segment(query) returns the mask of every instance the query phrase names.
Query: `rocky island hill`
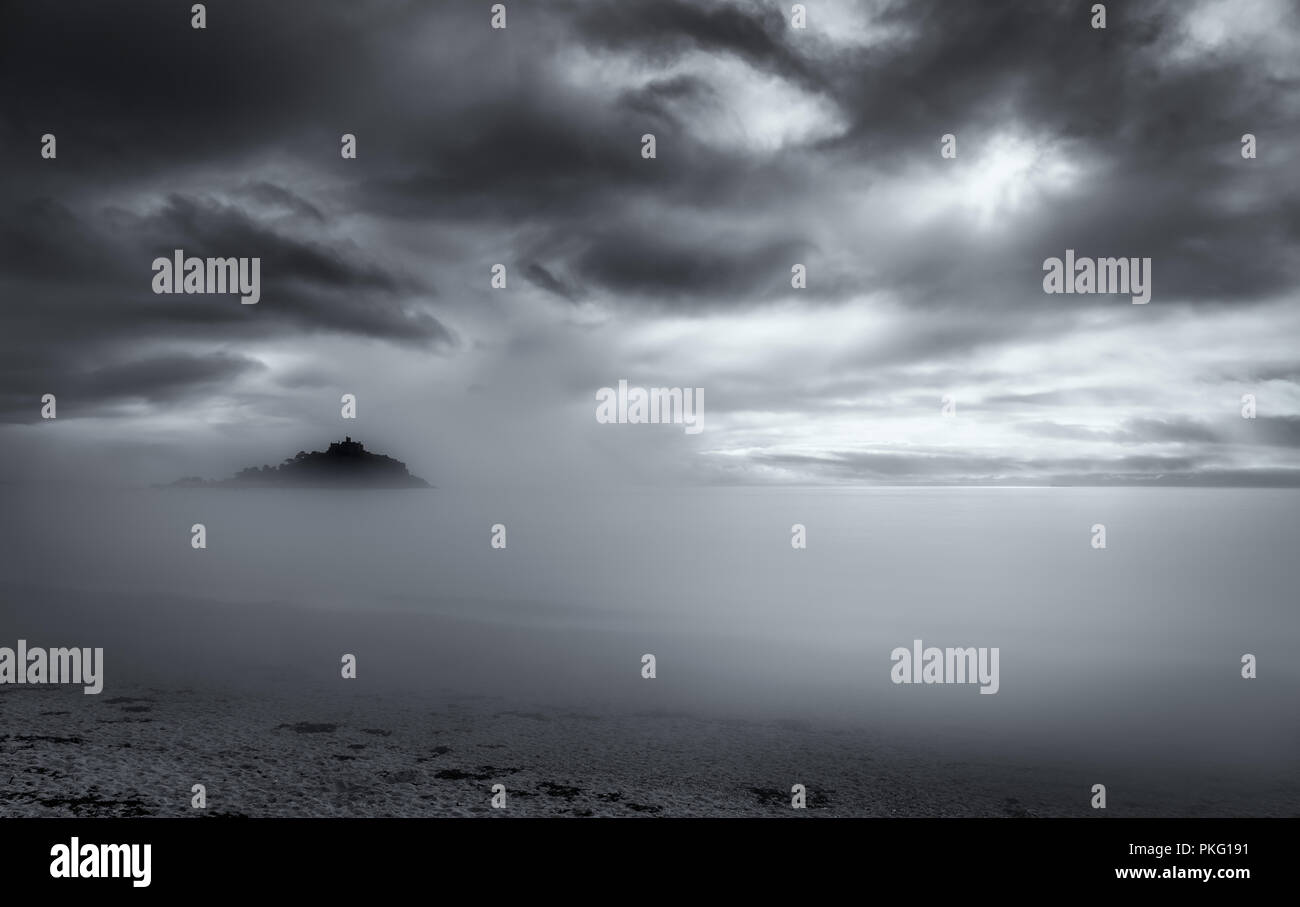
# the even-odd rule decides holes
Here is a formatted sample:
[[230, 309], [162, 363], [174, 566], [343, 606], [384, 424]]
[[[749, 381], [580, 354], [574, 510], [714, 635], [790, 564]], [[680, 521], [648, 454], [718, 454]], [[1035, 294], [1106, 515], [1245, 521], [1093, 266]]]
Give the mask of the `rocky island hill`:
[[331, 443], [326, 451], [300, 451], [277, 466], [248, 467], [227, 480], [206, 480], [196, 477], [188, 477], [175, 482], [172, 486], [189, 487], [298, 487], [429, 488], [434, 487], [422, 479], [411, 475], [404, 463], [391, 457], [366, 451], [361, 442], [352, 440], [349, 435], [344, 441]]

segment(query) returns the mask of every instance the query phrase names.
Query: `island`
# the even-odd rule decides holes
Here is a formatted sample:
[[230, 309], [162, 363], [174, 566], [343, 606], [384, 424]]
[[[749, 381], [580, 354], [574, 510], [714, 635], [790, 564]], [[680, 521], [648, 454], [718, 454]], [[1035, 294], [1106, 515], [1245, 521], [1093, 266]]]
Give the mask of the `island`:
[[344, 441], [331, 443], [326, 451], [299, 451], [295, 456], [287, 458], [278, 466], [250, 467], [242, 470], [232, 478], [223, 480], [207, 480], [196, 477], [187, 477], [174, 482], [171, 487], [232, 487], [391, 488], [434, 488], [428, 482], [410, 474], [404, 463], [391, 457], [366, 451], [362, 443], [347, 436]]

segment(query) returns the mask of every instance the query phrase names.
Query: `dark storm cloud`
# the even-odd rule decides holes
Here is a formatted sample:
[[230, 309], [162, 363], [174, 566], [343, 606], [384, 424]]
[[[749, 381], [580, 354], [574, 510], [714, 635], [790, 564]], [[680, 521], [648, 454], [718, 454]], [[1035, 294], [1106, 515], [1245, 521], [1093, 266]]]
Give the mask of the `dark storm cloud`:
[[1040, 437], [1065, 440], [1082, 441], [1114, 441], [1117, 432], [1100, 429], [1093, 429], [1078, 425], [1062, 424], [1051, 422], [1033, 422], [1018, 426], [1019, 431]]
[[[1132, 400], [1141, 391], [1099, 386], [1065, 389], [1018, 394], [994, 394], [986, 398], [985, 404], [992, 404], [998, 407], [1007, 406], [1012, 409], [1019, 407], [1048, 407], [1053, 408], [1086, 405], [1121, 403]], [[967, 408], [979, 408], [977, 404]]]
[[525, 278], [535, 285], [547, 292], [572, 302], [577, 300], [579, 294], [560, 280], [542, 265], [532, 262], [527, 265], [524, 271]]
[[1133, 440], [1139, 443], [1196, 442], [1216, 443], [1223, 439], [1222, 432], [1210, 426], [1195, 420], [1183, 418], [1175, 419], [1160, 419], [1145, 418], [1126, 420], [1123, 425], [1120, 440]]
[[[560, 4], [517, 23], [547, 35], [531, 44], [510, 36], [515, 78], [500, 76], [501, 61], [480, 53], [450, 92], [393, 93], [392, 87], [438, 66], [436, 45], [412, 64], [403, 35], [434, 14], [457, 40], [479, 48], [492, 39], [479, 8], [468, 4], [428, 10], [382, 3], [360, 24], [347, 4], [225, 4], [212, 10], [207, 35], [188, 28], [188, 15], [167, 4], [73, 5], [61, 14], [23, 8], [3, 56], [23, 99], [4, 118], [11, 135], [38, 135], [51, 120], [69, 122], [59, 169], [138, 176], [161, 163], [175, 167], [276, 149], [336, 170], [350, 201], [378, 213], [425, 219], [586, 220], [565, 226], [587, 239], [572, 250], [574, 275], [622, 288], [601, 236], [612, 223], [627, 237], [640, 225], [639, 199], [651, 197], [678, 205], [661, 227], [684, 246], [713, 240], [690, 216], [696, 205], [710, 204], [766, 234], [754, 245], [771, 248], [807, 241], [773, 209], [810, 175], [851, 162], [887, 173], [922, 160], [939, 172], [934, 146], [942, 132], [956, 132], [971, 155], [1003, 128], [1071, 140], [1102, 181], [1072, 194], [993, 256], [979, 242], [940, 232], [926, 248], [880, 261], [865, 256], [855, 280], [810, 283], [807, 299], [839, 299], [844, 282], [862, 288], [892, 286], [918, 302], [944, 301], [977, 287], [1003, 297], [1003, 309], [1042, 305], [1040, 262], [1069, 246], [1089, 255], [1129, 254], [1154, 257], [1158, 297], [1241, 301], [1274, 293], [1294, 278], [1295, 190], [1274, 192], [1266, 208], [1233, 213], [1220, 192], [1188, 193], [1186, 186], [1249, 186], [1235, 147], [1243, 123], [1278, 129], [1280, 90], [1265, 91], [1246, 61], [1214, 54], [1165, 70], [1162, 57], [1181, 23], [1176, 4], [1111, 4], [1109, 29], [1090, 30], [1088, 3], [884, 3], [874, 17], [891, 35], [859, 51], [790, 30], [783, 10], [763, 4], [603, 3]], [[703, 146], [667, 102], [716, 91], [698, 76], [654, 77], [653, 72], [698, 51], [739, 60], [829, 101], [845, 120], [844, 134], [764, 163], [752, 150]], [[649, 68], [643, 88], [602, 98], [596, 85], [581, 93], [561, 81], [565, 44], [623, 54]], [[686, 279], [692, 309], [741, 304], [738, 294], [718, 293], [726, 278], [690, 285], [691, 264], [673, 259], [661, 287], [678, 296]], [[332, 160], [343, 121], [366, 123], [360, 139], [370, 162], [345, 177]], [[663, 143], [656, 167], [637, 156], [640, 132], [668, 121], [680, 125]], [[654, 292], [653, 274], [632, 274], [632, 287]], [[94, 83], [60, 81], [84, 70], [99, 73]], [[41, 169], [30, 152], [21, 156], [25, 174]], [[1076, 297], [1074, 306], [1104, 305], [1105, 298]], [[652, 256], [654, 237], [644, 230], [641, 239]]]
[[[609, 262], [608, 255], [666, 254], [640, 225], [639, 198], [674, 201], [662, 228], [684, 247], [716, 240], [690, 216], [695, 204], [712, 204], [753, 226], [755, 248], [782, 249], [807, 241], [772, 210], [808, 174], [853, 161], [887, 173], [922, 159], [941, 169], [934, 147], [941, 132], [957, 132], [970, 155], [1002, 128], [1073, 140], [1106, 181], [1068, 198], [991, 259], [982, 245], [959, 235], [936, 235], [930, 246], [880, 261], [864, 255], [858, 275], [811, 283], [806, 299], [839, 300], [845, 287], [895, 287], [917, 302], [945, 302], [977, 285], [1004, 298], [1003, 309], [1042, 305], [1040, 262], [1070, 246], [1091, 255], [1130, 254], [1154, 257], [1160, 298], [1255, 299], [1282, 288], [1296, 274], [1284, 241], [1296, 228], [1286, 193], [1277, 194], [1268, 209], [1231, 214], [1218, 193], [1188, 193], [1186, 184], [1227, 185], [1246, 179], [1234, 157], [1239, 123], [1277, 124], [1276, 91], [1259, 93], [1244, 61], [1208, 56], [1169, 73], [1161, 69], [1161, 43], [1179, 27], [1176, 6], [1113, 3], [1105, 32], [1087, 28], [1088, 3], [885, 4], [875, 17], [892, 34], [865, 50], [846, 49], [788, 28], [784, 11], [764, 4], [568, 3], [519, 23], [555, 38], [509, 45], [519, 77], [492, 77], [500, 62], [484, 58], [458, 80], [456, 93], [393, 96], [407, 58], [391, 51], [422, 17], [414, 8], [382, 3], [360, 38], [347, 5], [224, 5], [212, 11], [209, 34], [200, 37], [170, 5], [133, 5], [124, 11], [74, 6], [75, 33], [50, 14], [25, 10], [20, 26], [50, 39], [49, 85], [22, 77], [27, 48], [11, 44], [13, 76], [32, 90], [7, 120], [15, 134], [39, 132], [38, 122], [64, 118], [118, 146], [123, 172], [137, 173], [145, 164], [207, 161], [276, 148], [323, 166], [335, 152], [339, 121], [362, 120], [361, 144], [379, 163], [356, 168], [348, 199], [376, 212], [425, 219], [585, 219], [568, 227], [587, 241], [572, 244], [574, 278], [637, 291], [644, 300], [660, 288], [696, 309], [742, 304], [748, 294], [721, 292], [748, 262], [743, 254], [718, 277], [671, 252], [660, 284], [651, 269]], [[753, 151], [704, 147], [667, 102], [717, 91], [696, 75], [653, 78], [653, 72], [697, 51], [734, 58], [828, 100], [846, 121], [844, 135], [763, 163]], [[648, 68], [645, 86], [606, 98], [561, 84], [563, 43], [628, 55]], [[471, 46], [492, 39], [477, 7], [453, 5], [436, 13]], [[669, 122], [680, 128], [663, 140], [657, 167], [637, 155], [640, 132]], [[102, 71], [102, 84], [63, 86], [60, 72]], [[68, 132], [62, 168], [80, 167], [81, 136]], [[630, 244], [613, 250], [602, 236], [612, 224]], [[145, 40], [151, 35], [154, 52], [121, 60]], [[217, 54], [226, 46], [242, 48], [237, 64]], [[1074, 306], [1107, 304], [1103, 298], [1077, 297]], [[141, 149], [123, 143], [136, 134], [150, 139]], [[107, 155], [95, 152], [94, 170], [103, 175]], [[237, 45], [219, 39], [238, 29]], [[150, 128], [164, 114], [169, 129]]]
[[683, 125], [681, 120], [673, 110], [671, 102], [687, 99], [711, 99], [715, 96], [712, 87], [702, 79], [696, 76], [682, 75], [667, 79], [655, 80], [638, 89], [624, 92], [620, 101], [621, 105], [628, 110], [635, 111], [679, 127]]
[[0, 366], [0, 422], [41, 422], [41, 397], [51, 392], [59, 403], [58, 418], [105, 415], [104, 405], [135, 401], [165, 404], [218, 389], [248, 373], [264, 370], [265, 366], [255, 359], [231, 353], [214, 353], [195, 356], [180, 354], [162, 355], [121, 363], [79, 369], [71, 364], [60, 370], [50, 370], [43, 375], [44, 383], [37, 385], [29, 372], [9, 373], [8, 367]]
[[1190, 470], [1173, 470], [1150, 475], [1120, 472], [1102, 474], [1092, 473], [1054, 473], [1050, 485], [1168, 486], [1189, 487], [1286, 488], [1300, 487], [1300, 468], [1252, 468], [1230, 469], [1209, 466]]
[[1010, 457], [973, 457], [945, 454], [932, 454], [922, 457], [901, 454], [842, 451], [820, 456], [781, 454], [758, 454], [751, 458], [758, 464], [791, 468], [823, 478], [871, 481], [933, 480], [953, 473], [969, 477], [1020, 472], [1022, 463]]
[[728, 233], [694, 239], [672, 237], [649, 231], [614, 231], [595, 238], [577, 261], [577, 270], [600, 287], [620, 293], [643, 294], [653, 302], [691, 306], [701, 293], [714, 300], [732, 299], [752, 302], [790, 285], [790, 262], [799, 260], [809, 246], [798, 239], [775, 240], [758, 244], [739, 244]]
[[1300, 448], [1300, 417], [1292, 416], [1275, 417], [1261, 416], [1252, 421], [1251, 429], [1256, 433], [1261, 443], [1287, 448]]
[[[0, 188], [0, 321], [5, 397], [29, 419], [29, 400], [62, 375], [94, 399], [172, 401], [260, 371], [224, 351], [245, 340], [273, 341], [293, 355], [318, 333], [381, 342], [403, 351], [510, 350], [560, 342], [550, 335], [511, 336], [515, 315], [502, 308], [501, 334], [460, 344], [461, 321], [483, 316], [466, 259], [512, 262], [511, 283], [603, 309], [631, 332], [662, 315], [748, 315], [790, 302], [790, 264], [810, 267], [798, 306], [824, 310], [870, 296], [905, 314], [853, 347], [787, 355], [758, 347], [713, 368], [710, 411], [810, 413], [840, 409], [868, 395], [925, 401], [920, 387], [980, 380], [976, 357], [1021, 342], [1068, 341], [1100, 307], [1149, 327], [1231, 307], [1248, 327], [1260, 304], [1297, 285], [1300, 195], [1288, 149], [1299, 140], [1294, 103], [1300, 70], [1252, 45], [1198, 49], [1184, 39], [1191, 7], [1177, 2], [1108, 3], [1109, 28], [1089, 29], [1090, 2], [953, 3], [934, 0], [863, 4], [864, 36], [820, 33], [815, 3], [807, 33], [789, 28], [789, 4], [629, 0], [510, 5], [510, 29], [491, 32], [484, 3], [209, 3], [207, 31], [191, 30], [187, 3], [9, 3], [0, 14]], [[1232, 444], [1297, 447], [1289, 417], [1223, 428], [1185, 416], [1139, 416], [1147, 389], [1076, 372], [1073, 391], [1011, 375], [961, 411], [1045, 412], [1020, 438], [1185, 444], [1190, 455]], [[1081, 255], [1153, 258], [1153, 305], [1117, 311], [1114, 296], [1044, 297], [1041, 262], [1072, 247]], [[936, 453], [910, 468], [919, 476], [1062, 475], [1194, 475], [1222, 468], [1212, 460], [992, 458], [984, 462]], [[153, 296], [149, 262], [177, 247], [193, 255], [262, 257], [262, 303], [247, 307], [230, 298]], [[996, 208], [979, 230], [960, 205], [998, 162], [987, 158], [1008, 134], [1035, 147], [1042, 169], [1063, 164], [1073, 177], [1035, 189], [1036, 172], [1014, 176], [1011, 187], [1033, 190], [1027, 204]], [[911, 474], [903, 460], [853, 458], [783, 462], [784, 467], [849, 478]], [[269, 378], [271, 389], [322, 384], [322, 362], [294, 363]], [[1211, 366], [1250, 380], [1297, 381], [1293, 363]], [[1114, 429], [1081, 428], [1057, 408], [1114, 405]], [[1260, 159], [1241, 160], [1239, 135], [1259, 134]], [[39, 136], [58, 134], [58, 161], [39, 159]], [[359, 159], [340, 159], [339, 135], [357, 134]], [[958, 134], [958, 160], [939, 159], [938, 139]], [[657, 133], [658, 158], [640, 157], [642, 133]], [[807, 128], [762, 131], [783, 116]]]
[[568, 107], [551, 112], [541, 106], [549, 102], [542, 96], [537, 105], [488, 99], [473, 112], [469, 125], [433, 138], [421, 149], [422, 159], [412, 161], [412, 169], [368, 179], [358, 185], [351, 199], [366, 210], [399, 217], [497, 221], [587, 213], [607, 202], [600, 195], [614, 185], [631, 189], [655, 181], [655, 173], [637, 165], [636, 150], [640, 134], [632, 122], [617, 130], [591, 119], [591, 112]]
[[1187, 418], [1158, 419], [1154, 418], [1129, 418], [1116, 429], [1096, 429], [1083, 426], [1050, 422], [1033, 422], [1019, 426], [1020, 431], [1042, 437], [1086, 441], [1098, 441], [1125, 444], [1158, 444], [1177, 443], [1199, 445], [1222, 444], [1230, 439], [1223, 429], [1198, 420]]
[[278, 206], [293, 214], [309, 218], [318, 222], [323, 222], [327, 219], [320, 209], [305, 199], [283, 187], [260, 181], [247, 185], [239, 193], [269, 206]]
[[759, 456], [754, 461], [767, 465], [791, 468], [820, 480], [904, 485], [958, 482], [976, 484], [1011, 485], [1102, 485], [1179, 486], [1264, 488], [1300, 487], [1300, 468], [1225, 468], [1187, 457], [1127, 457], [1092, 461], [1081, 459], [1021, 459], [1001, 457], [978, 457], [874, 455], [848, 452], [827, 457]]
[[1278, 361], [1275, 362], [1244, 363], [1242, 367], [1224, 370], [1221, 375], [1224, 379], [1247, 382], [1281, 381], [1300, 384], [1300, 362], [1288, 361]]
[[610, 49], [635, 51], [657, 62], [672, 59], [691, 49], [736, 55], [757, 69], [773, 72], [815, 88], [824, 85], [824, 66], [832, 61], [822, 60], [820, 66], [810, 63], [791, 40], [784, 9], [763, 5], [718, 4], [713, 6], [681, 0], [662, 0], [658, 2], [622, 3], [615, 0], [603, 0], [593, 3], [573, 5], [577, 37]]
[[1300, 417], [1289, 416], [1277, 417], [1259, 416], [1249, 421], [1234, 417], [1226, 424], [1234, 430], [1229, 431], [1223, 426], [1216, 427], [1199, 420], [1184, 418], [1167, 419], [1137, 418], [1125, 420], [1120, 428], [1114, 430], [1092, 429], [1083, 426], [1042, 422], [1029, 423], [1019, 426], [1020, 431], [1040, 436], [1073, 440], [1113, 442], [1123, 444], [1153, 444], [1178, 443], [1194, 445], [1209, 445], [1233, 442], [1288, 448], [1300, 448]]
[[162, 252], [174, 245], [189, 244], [197, 250], [218, 250], [215, 254], [242, 255], [260, 254], [263, 260], [263, 273], [273, 278], [278, 274], [322, 288], [363, 292], [369, 290], [391, 293], [415, 287], [409, 283], [404, 284], [392, 275], [372, 265], [346, 260], [340, 252], [307, 241], [285, 236], [262, 226], [238, 207], [172, 193], [161, 209], [140, 218], [119, 211], [120, 222], [127, 221], [131, 232]]
[[[1294, 181], [1250, 211], [1233, 210], [1228, 200], [1233, 191], [1258, 191], [1261, 171], [1278, 172], [1277, 157], [1244, 164], [1237, 140], [1249, 128], [1269, 133], [1280, 148], [1294, 135], [1293, 119], [1285, 115], [1283, 86], [1260, 75], [1256, 61], [1209, 53], [1166, 68], [1167, 45], [1178, 38], [1183, 10], [1171, 4], [1110, 4], [1107, 30], [1089, 29], [1090, 3], [885, 4], [877, 18], [898, 35], [857, 54], [825, 54], [822, 46], [807, 47], [772, 8], [729, 6], [708, 10], [677, 3], [622, 7], [620, 16], [606, 16], [607, 6], [589, 7], [577, 22], [584, 35], [654, 59], [675, 58], [693, 47], [734, 54], [755, 67], [789, 77], [833, 101], [851, 124], [841, 137], [823, 143], [821, 159], [834, 162], [842, 155], [889, 172], [928, 156], [934, 173], [956, 162], [940, 162], [933, 150], [941, 133], [956, 132], [966, 155], [975, 154], [1001, 130], [1012, 129], [1036, 140], [1064, 139], [1099, 181], [1064, 196], [990, 262], [985, 247], [962, 235], [936, 236], [927, 253], [897, 258], [871, 276], [895, 286], [917, 301], [948, 299], [974, 285], [1004, 294], [1006, 307], [1042, 306], [1040, 263], [1072, 247], [1082, 255], [1131, 255], [1155, 259], [1157, 298], [1239, 302], [1264, 297], [1290, 286], [1298, 272], [1290, 251], [1296, 223]], [[1102, 297], [1078, 297], [1072, 305], [1106, 305]], [[1210, 187], [1210, 191], [1188, 192], [1188, 185]]]
[[[373, 4], [360, 19], [353, 4], [333, 1], [266, 4], [250, 0], [209, 4], [206, 30], [191, 29], [189, 5], [157, 0], [113, 4], [73, 2], [5, 4], [0, 40], [0, 82], [10, 87], [0, 118], [8, 176], [45, 179], [46, 185], [131, 179], [201, 163], [234, 164], [248, 153], [282, 145], [296, 145], [315, 124], [347, 114], [360, 105], [367, 87], [344, 62], [366, 52], [365, 21], [380, 30], [392, 26], [399, 4]], [[57, 133], [60, 145], [57, 169], [29, 153], [42, 132]], [[337, 154], [335, 145], [322, 151], [322, 160]]]
[[[366, 40], [347, 4], [209, 4], [207, 31], [191, 29], [189, 5], [145, 2], [115, 6], [93, 3], [5, 5], [0, 28], [0, 82], [12, 88], [0, 113], [0, 187], [7, 202], [0, 214], [0, 289], [6, 300], [0, 319], [6, 341], [4, 418], [30, 418], [33, 395], [61, 389], [61, 417], [96, 413], [89, 404], [127, 398], [154, 403], [207, 394], [221, 381], [254, 371], [255, 365], [219, 351], [231, 341], [291, 340], [306, 331], [345, 334], [437, 349], [452, 344], [451, 332], [423, 306], [434, 287], [322, 231], [329, 219], [319, 203], [258, 166], [268, 156], [298, 155], [307, 167], [338, 160], [336, 120], [373, 104], [342, 60], [365, 56]], [[189, 255], [262, 258], [262, 301], [255, 307], [221, 296], [155, 296], [151, 291], [151, 261], [180, 247]], [[58, 159], [48, 162], [33, 152], [45, 131], [58, 135]], [[381, 28], [402, 10], [393, 5], [372, 8], [370, 21]], [[157, 345], [187, 346], [189, 353], [159, 356]]]
[[949, 482], [957, 475], [963, 483], [1040, 483], [1045, 475], [1086, 475], [1105, 483], [1117, 477], [1131, 476], [1154, 482], [1169, 474], [1192, 474], [1203, 464], [1197, 458], [1181, 456], [1131, 456], [1116, 458], [1058, 458], [1048, 459], [971, 455], [921, 451], [906, 454], [841, 451], [822, 456], [778, 455], [759, 454], [752, 458], [755, 463], [797, 469], [825, 479], [903, 484], [910, 482]]
[[[59, 343], [59, 353], [66, 355], [68, 342], [102, 343], [115, 338], [210, 338], [287, 333], [305, 328], [336, 331], [418, 344], [450, 343], [449, 331], [432, 316], [403, 302], [407, 297], [432, 292], [408, 278], [367, 262], [360, 250], [333, 247], [287, 236], [261, 225], [238, 207], [213, 200], [173, 194], [159, 208], [144, 215], [113, 208], [79, 216], [60, 203], [43, 199], [19, 206], [14, 217], [0, 220], [0, 280], [12, 294], [29, 296], [37, 305], [7, 307], [4, 316], [15, 337]], [[190, 256], [261, 257], [262, 303], [245, 308], [227, 297], [154, 295], [151, 288], [153, 259], [170, 256], [177, 247]]]
[[166, 356], [137, 361], [120, 366], [111, 366], [94, 369], [84, 374], [84, 387], [102, 398], [137, 396], [149, 399], [166, 399], [160, 395], [170, 392], [176, 385], [187, 386], [227, 380], [249, 370], [262, 368], [261, 363], [247, 357], [229, 354], [214, 354], [203, 356]]
[[1120, 428], [1112, 429], [1096, 429], [1083, 426], [1050, 422], [1033, 422], [1019, 426], [1020, 431], [1042, 437], [1086, 441], [1101, 441], [1125, 444], [1172, 443], [1218, 443], [1224, 440], [1223, 433], [1211, 426], [1196, 420], [1182, 418], [1167, 419], [1141, 418], [1125, 420]]
[[960, 132], [973, 127], [976, 140], [991, 133], [990, 124], [1024, 122], [1079, 136], [1096, 135], [1116, 124], [1114, 97], [1129, 97], [1131, 70], [1167, 21], [1156, 4], [1109, 4], [1109, 29], [1095, 32], [1088, 27], [1090, 2], [1043, 4], [1027, 0], [989, 4], [952, 4], [934, 0], [883, 4], [876, 19], [898, 36], [872, 47], [872, 53], [856, 55], [836, 69], [835, 90], [853, 116], [853, 128], [837, 143], [874, 154], [900, 139], [929, 146], [937, 141], [936, 125], [951, 124], [945, 131]]

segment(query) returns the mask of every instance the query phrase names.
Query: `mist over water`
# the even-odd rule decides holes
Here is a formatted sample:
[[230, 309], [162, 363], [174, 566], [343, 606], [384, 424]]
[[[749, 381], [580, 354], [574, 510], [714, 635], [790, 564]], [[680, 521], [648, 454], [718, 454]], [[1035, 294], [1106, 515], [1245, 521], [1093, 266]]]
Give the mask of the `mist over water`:
[[[161, 684], [283, 687], [336, 681], [341, 652], [358, 654], [358, 685], [397, 694], [450, 690], [566, 704], [597, 702], [628, 711], [674, 709], [863, 726], [966, 746], [1173, 766], [1199, 763], [1285, 773], [1300, 764], [1300, 734], [1281, 717], [1300, 691], [1295, 589], [1300, 588], [1300, 492], [1288, 490], [1040, 488], [748, 489], [637, 490], [608, 494], [149, 489], [54, 494], [7, 489], [0, 537], [6, 562], [1, 643], [105, 646], [108, 694], [115, 680], [144, 679]], [[980, 696], [977, 685], [894, 685], [889, 652], [916, 639], [927, 646], [1000, 648], [999, 692]], [[1259, 658], [1259, 679], [1242, 680], [1240, 658], [1247, 652]], [[659, 675], [652, 683], [640, 677], [641, 654], [656, 654]], [[507, 549], [489, 547], [493, 523], [507, 526]], [[193, 523], [207, 526], [207, 550], [189, 545]], [[789, 544], [794, 522], [807, 526], [807, 550]], [[1089, 545], [1093, 523], [1107, 526], [1106, 550]]]

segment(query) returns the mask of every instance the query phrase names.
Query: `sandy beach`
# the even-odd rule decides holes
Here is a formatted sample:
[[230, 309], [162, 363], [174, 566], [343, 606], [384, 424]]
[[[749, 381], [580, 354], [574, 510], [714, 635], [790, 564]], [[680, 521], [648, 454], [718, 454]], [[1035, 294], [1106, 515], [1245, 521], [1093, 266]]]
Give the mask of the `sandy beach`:
[[[913, 744], [906, 746], [862, 730], [816, 727], [797, 721], [724, 720], [677, 712], [617, 713], [514, 705], [498, 697], [433, 697], [420, 701], [326, 691], [290, 697], [141, 688], [97, 697], [66, 689], [30, 688], [0, 694], [1, 814], [8, 816], [616, 816], [822, 816], [1047, 816], [1096, 814], [1088, 806], [1086, 777], [1072, 767], [959, 758]], [[1231, 787], [1194, 786], [1152, 770], [1138, 802], [1116, 798], [1107, 813], [1121, 815], [1298, 815], [1300, 787], [1293, 782], [1246, 801]], [[807, 810], [791, 809], [789, 788], [797, 782], [807, 786]], [[500, 783], [507, 791], [507, 809], [490, 808], [492, 785]], [[191, 786], [206, 785], [207, 808], [191, 808]]]

